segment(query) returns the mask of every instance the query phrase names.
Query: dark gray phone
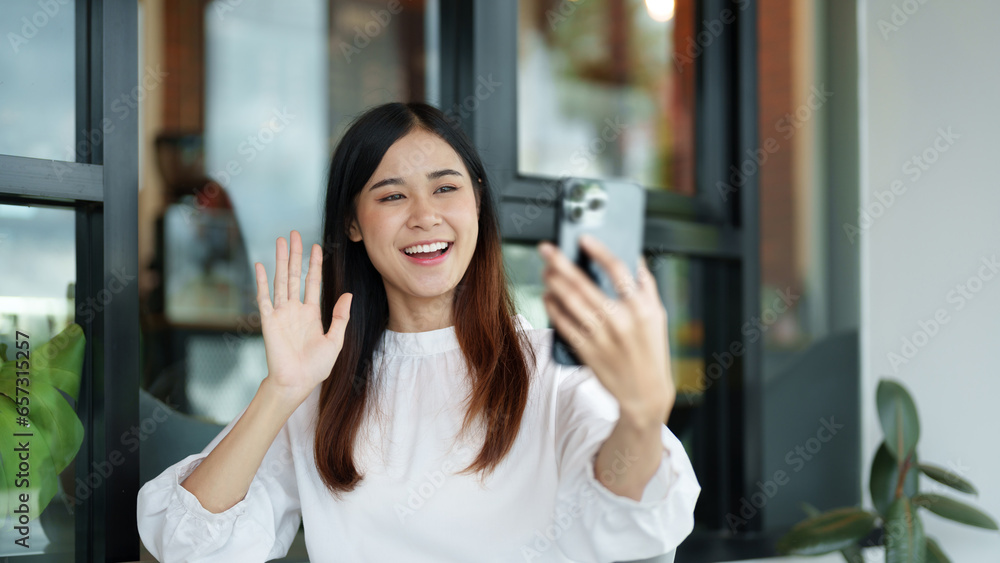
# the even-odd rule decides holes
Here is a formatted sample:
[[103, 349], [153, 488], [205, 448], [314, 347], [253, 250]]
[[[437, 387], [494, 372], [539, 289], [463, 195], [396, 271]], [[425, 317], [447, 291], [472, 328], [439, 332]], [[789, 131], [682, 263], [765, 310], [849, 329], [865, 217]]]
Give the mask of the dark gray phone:
[[[621, 180], [597, 180], [577, 178], [565, 178], [560, 181], [556, 205], [557, 227], [557, 245], [563, 253], [586, 273], [604, 293], [614, 298], [618, 298], [614, 282], [598, 263], [594, 261], [580, 248], [578, 239], [581, 234], [588, 233], [604, 243], [612, 253], [625, 263], [634, 277], [637, 271], [637, 260], [642, 250], [646, 190], [640, 185]], [[554, 334], [553, 357], [556, 362], [567, 365], [583, 365], [569, 343], [555, 329]]]

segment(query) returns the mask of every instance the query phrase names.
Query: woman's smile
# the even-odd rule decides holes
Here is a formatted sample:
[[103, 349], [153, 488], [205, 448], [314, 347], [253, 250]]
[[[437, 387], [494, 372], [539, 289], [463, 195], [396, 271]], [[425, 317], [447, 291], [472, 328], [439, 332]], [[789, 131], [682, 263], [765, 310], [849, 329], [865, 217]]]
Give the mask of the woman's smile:
[[420, 265], [436, 265], [446, 260], [455, 243], [446, 241], [438, 241], [431, 243], [418, 243], [407, 247], [399, 251], [411, 262]]

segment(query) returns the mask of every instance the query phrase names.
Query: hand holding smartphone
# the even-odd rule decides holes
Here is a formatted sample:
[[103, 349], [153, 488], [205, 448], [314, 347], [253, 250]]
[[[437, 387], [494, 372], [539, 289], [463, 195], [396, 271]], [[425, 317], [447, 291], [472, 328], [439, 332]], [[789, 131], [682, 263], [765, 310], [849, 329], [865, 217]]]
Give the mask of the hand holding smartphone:
[[[585, 272], [605, 294], [614, 299], [619, 297], [610, 276], [580, 248], [579, 237], [585, 233], [595, 237], [607, 246], [611, 252], [626, 264], [633, 277], [637, 274], [637, 261], [642, 249], [646, 190], [640, 185], [620, 180], [597, 180], [577, 178], [565, 178], [560, 182], [556, 204], [557, 226], [557, 245], [562, 253]], [[554, 333], [553, 357], [556, 362], [566, 365], [582, 365], [581, 361], [557, 329]]]

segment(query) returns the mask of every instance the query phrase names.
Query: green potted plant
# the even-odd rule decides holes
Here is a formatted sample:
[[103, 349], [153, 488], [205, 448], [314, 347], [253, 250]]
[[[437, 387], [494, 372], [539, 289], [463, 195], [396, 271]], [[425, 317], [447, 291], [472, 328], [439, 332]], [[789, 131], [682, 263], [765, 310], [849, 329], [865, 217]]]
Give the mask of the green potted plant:
[[998, 530], [997, 522], [980, 510], [954, 498], [937, 494], [920, 492], [919, 474], [966, 494], [978, 495], [976, 488], [961, 476], [938, 466], [920, 462], [916, 448], [920, 432], [920, 426], [915, 404], [908, 392], [899, 382], [889, 379], [881, 379], [876, 396], [879, 417], [885, 438], [877, 451], [872, 463], [869, 488], [875, 512], [853, 507], [839, 508], [822, 514], [809, 505], [803, 505], [809, 517], [795, 526], [778, 541], [777, 550], [783, 554], [816, 555], [839, 551], [849, 563], [863, 563], [862, 546], [885, 544], [887, 563], [934, 563], [951, 561], [934, 539], [926, 536], [918, 509], [923, 508], [939, 516], [964, 524], [991, 530]]
[[0, 345], [0, 490], [0, 514], [8, 529], [25, 527], [42, 513], [58, 491], [58, 476], [74, 459], [82, 444], [84, 433], [83, 425], [67, 398], [76, 400], [79, 392], [85, 347], [85, 336], [79, 324], [70, 324], [67, 328], [44, 344], [36, 345], [24, 333], [18, 332], [13, 340], [15, 346]]

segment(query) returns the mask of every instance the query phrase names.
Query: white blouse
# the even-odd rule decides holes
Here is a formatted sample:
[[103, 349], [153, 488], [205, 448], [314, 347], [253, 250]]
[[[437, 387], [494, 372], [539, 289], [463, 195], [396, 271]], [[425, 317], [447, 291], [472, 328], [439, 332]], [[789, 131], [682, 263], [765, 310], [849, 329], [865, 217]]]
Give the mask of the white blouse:
[[[385, 332], [376, 350], [374, 368], [385, 365], [385, 384], [378, 389], [383, 415], [368, 425], [368, 441], [359, 440], [354, 463], [365, 479], [338, 502], [325, 486], [315, 466], [313, 446], [319, 387], [295, 410], [270, 447], [244, 499], [222, 513], [210, 513], [180, 484], [236, 423], [232, 422], [200, 453], [187, 456], [144, 485], [138, 493], [137, 516], [141, 540], [158, 561], [216, 561], [249, 563], [284, 557], [302, 521], [311, 562], [606, 562], [642, 559], [673, 551], [693, 529], [693, 510], [701, 489], [684, 448], [665, 424], [662, 428], [663, 457], [640, 502], [611, 492], [595, 478], [593, 465], [599, 448], [612, 431], [619, 416], [618, 403], [587, 366], [563, 366], [551, 360], [552, 328], [534, 329], [520, 313], [516, 318], [530, 338], [538, 359], [518, 436], [510, 452], [481, 487], [479, 473], [455, 476], [475, 458], [482, 443], [481, 429], [457, 439], [464, 414], [462, 403], [469, 389], [465, 365], [454, 327], [415, 333]], [[614, 467], [628, 467], [628, 451]]]

